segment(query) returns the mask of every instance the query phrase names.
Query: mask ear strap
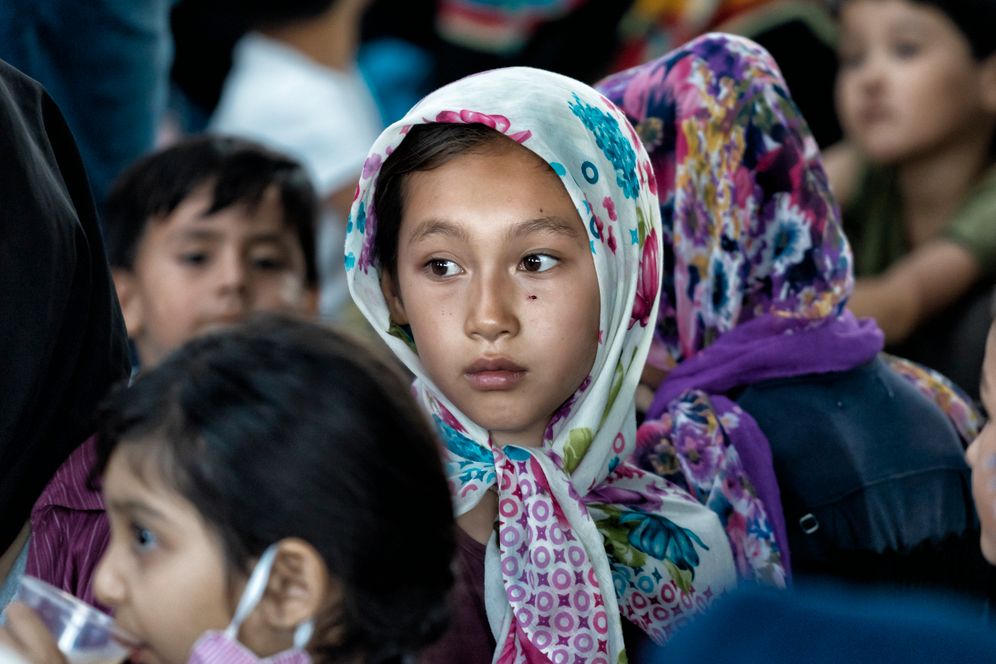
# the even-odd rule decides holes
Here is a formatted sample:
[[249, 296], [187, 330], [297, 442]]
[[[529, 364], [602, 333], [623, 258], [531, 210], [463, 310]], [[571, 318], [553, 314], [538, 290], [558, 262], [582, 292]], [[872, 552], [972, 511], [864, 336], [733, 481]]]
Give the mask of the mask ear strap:
[[305, 649], [313, 634], [314, 624], [313, 620], [307, 620], [299, 625], [295, 630], [293, 638], [293, 644], [294, 648], [300, 650]]
[[277, 554], [277, 544], [271, 544], [263, 553], [256, 564], [243, 592], [231, 622], [225, 631], [225, 635], [232, 639], [237, 641], [238, 631], [242, 623], [255, 608], [264, 595], [266, 586]]

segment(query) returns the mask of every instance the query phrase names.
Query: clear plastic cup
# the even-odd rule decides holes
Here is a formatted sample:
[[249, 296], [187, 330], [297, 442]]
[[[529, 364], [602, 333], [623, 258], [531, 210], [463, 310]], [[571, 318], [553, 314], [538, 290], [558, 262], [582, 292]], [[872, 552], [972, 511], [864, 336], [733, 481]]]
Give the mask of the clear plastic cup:
[[119, 664], [136, 648], [137, 641], [114, 624], [112, 618], [75, 597], [34, 577], [25, 575], [20, 580], [15, 599], [32, 608], [55, 637], [58, 647], [70, 664]]

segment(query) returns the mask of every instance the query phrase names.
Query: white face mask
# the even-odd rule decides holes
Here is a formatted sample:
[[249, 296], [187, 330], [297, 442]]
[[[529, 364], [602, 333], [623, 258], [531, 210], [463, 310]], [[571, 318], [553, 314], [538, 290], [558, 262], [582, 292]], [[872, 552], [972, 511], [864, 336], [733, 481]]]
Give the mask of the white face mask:
[[263, 597], [277, 553], [276, 545], [272, 544], [266, 549], [255, 566], [241, 597], [231, 622], [223, 632], [212, 630], [205, 632], [194, 645], [188, 659], [189, 664], [311, 664], [311, 656], [304, 650], [313, 632], [313, 622], [309, 620], [298, 626], [295, 631], [292, 648], [267, 658], [260, 658], [238, 641], [238, 631], [243, 621], [255, 608]]

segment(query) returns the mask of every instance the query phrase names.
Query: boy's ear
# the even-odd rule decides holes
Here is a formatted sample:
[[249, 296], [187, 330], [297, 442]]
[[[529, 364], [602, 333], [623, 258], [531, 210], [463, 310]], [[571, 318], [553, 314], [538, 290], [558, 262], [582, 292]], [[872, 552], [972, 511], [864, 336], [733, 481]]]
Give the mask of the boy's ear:
[[331, 584], [328, 570], [321, 556], [313, 546], [301, 539], [290, 538], [280, 541], [264, 596], [261, 600], [257, 610], [262, 630], [273, 635], [292, 635], [295, 629], [304, 622], [315, 619], [324, 607], [328, 605], [334, 588], [338, 594], [338, 584]]
[[140, 337], [144, 324], [144, 301], [136, 277], [131, 270], [121, 268], [112, 268], [112, 276], [128, 334], [133, 339]]
[[996, 114], [996, 54], [992, 54], [982, 61], [981, 65], [981, 93], [983, 106], [988, 113], [992, 114]]
[[401, 296], [397, 284], [397, 280], [392, 274], [385, 270], [381, 272], [380, 281], [381, 290], [390, 312], [391, 322], [400, 325], [405, 325], [409, 322]]

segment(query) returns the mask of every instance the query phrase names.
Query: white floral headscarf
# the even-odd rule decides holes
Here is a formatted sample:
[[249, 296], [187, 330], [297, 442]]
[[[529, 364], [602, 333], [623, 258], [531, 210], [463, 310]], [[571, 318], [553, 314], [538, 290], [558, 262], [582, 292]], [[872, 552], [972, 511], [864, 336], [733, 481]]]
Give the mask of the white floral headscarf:
[[[662, 643], [674, 628], [736, 582], [732, 556], [719, 518], [673, 484], [640, 470], [626, 461], [635, 447], [634, 393], [652, 340], [660, 283], [660, 220], [655, 182], [647, 154], [629, 123], [613, 104], [590, 87], [556, 74], [528, 68], [509, 68], [476, 75], [449, 85], [428, 96], [378, 138], [365, 163], [347, 229], [345, 261], [350, 289], [357, 305], [395, 353], [416, 376], [415, 393], [434, 420], [445, 443], [447, 470], [458, 516], [472, 509], [492, 484], [498, 487], [499, 501], [497, 529], [488, 546], [485, 589], [487, 613], [498, 644], [494, 662], [624, 662], [620, 614]], [[490, 126], [540, 156], [559, 176], [587, 229], [600, 291], [600, 342], [590, 375], [552, 417], [543, 447], [492, 446], [489, 433], [463, 415], [426, 375], [417, 352], [390, 321], [373, 247], [377, 226], [373, 200], [379, 168], [415, 123], [475, 123]]]

